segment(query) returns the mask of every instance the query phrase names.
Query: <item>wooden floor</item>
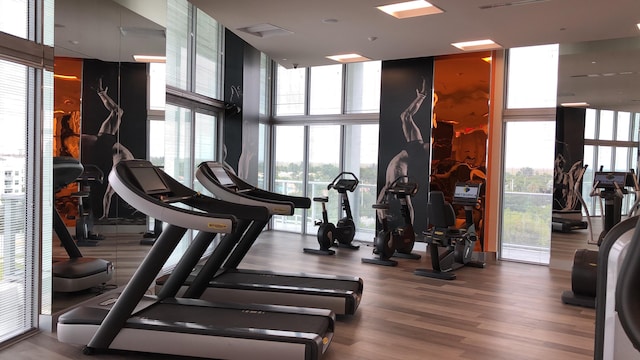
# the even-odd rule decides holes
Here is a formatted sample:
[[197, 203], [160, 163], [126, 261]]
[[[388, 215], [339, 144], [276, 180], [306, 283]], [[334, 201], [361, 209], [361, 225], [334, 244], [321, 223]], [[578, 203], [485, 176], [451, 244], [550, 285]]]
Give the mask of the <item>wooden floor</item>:
[[[413, 269], [430, 267], [422, 244], [418, 244], [423, 260], [401, 260], [396, 268], [361, 263], [361, 257], [371, 256], [371, 248], [365, 244], [357, 251], [338, 249], [336, 256], [325, 257], [303, 254], [302, 247], [316, 247], [315, 237], [279, 232], [264, 232], [240, 267], [245, 268], [355, 275], [362, 277], [365, 285], [362, 302], [355, 317], [339, 317], [333, 341], [324, 359], [329, 360], [376, 359], [476, 359], [593, 359], [594, 310], [561, 304], [560, 293], [570, 287], [570, 266], [575, 248], [585, 247], [588, 236], [586, 230], [567, 234], [554, 234], [551, 266], [541, 266], [503, 261], [492, 261], [485, 269], [465, 268], [456, 271], [458, 278], [452, 282], [414, 276]], [[81, 347], [57, 342], [54, 334], [44, 332], [20, 342], [0, 352], [0, 358], [15, 359], [86, 359]], [[92, 356], [96, 359], [166, 359], [175, 357], [139, 354], [110, 353]], [[119, 245], [121, 253], [144, 255], [148, 249], [137, 245], [137, 236], [131, 235]], [[135, 267], [134, 255], [126, 255], [127, 260], [118, 266], [124, 276], [126, 267]]]

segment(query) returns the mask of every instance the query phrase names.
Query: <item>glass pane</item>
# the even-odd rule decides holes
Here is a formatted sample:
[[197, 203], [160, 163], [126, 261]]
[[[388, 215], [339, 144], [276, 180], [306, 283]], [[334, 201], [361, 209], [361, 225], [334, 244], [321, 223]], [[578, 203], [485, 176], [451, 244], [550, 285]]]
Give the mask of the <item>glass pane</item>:
[[599, 171], [602, 167], [602, 171], [612, 171], [612, 148], [608, 146], [598, 146], [597, 149], [598, 153], [597, 158], [597, 168]]
[[189, 3], [185, 0], [167, 0], [167, 24], [166, 41], [167, 71], [166, 78], [167, 84], [187, 91], [188, 57], [188, 45], [190, 37], [189, 24]]
[[[201, 163], [205, 161], [211, 161], [216, 159], [217, 120], [215, 116], [200, 113], [196, 113], [194, 133], [194, 169]], [[194, 183], [193, 188], [197, 191], [208, 193], [198, 181], [194, 179]]]
[[2, 11], [0, 11], [0, 31], [25, 39], [28, 39], [28, 23], [29, 17], [28, 6], [31, 1], [23, 0], [2, 0]]
[[342, 64], [336, 64], [338, 65], [318, 66], [311, 68], [310, 83], [310, 104], [309, 106], [311, 115], [332, 114], [341, 114], [342, 84]]
[[269, 106], [270, 102], [269, 99], [271, 94], [270, 67], [271, 62], [269, 58], [263, 53], [261, 53], [260, 68], [260, 97], [259, 114], [265, 116], [269, 114]]
[[599, 129], [598, 140], [613, 140], [614, 118], [614, 112], [607, 110], [601, 110], [600, 113], [599, 125]]
[[[300, 196], [304, 196], [304, 186], [303, 182], [305, 177], [304, 168], [304, 126], [276, 126], [275, 131], [275, 174], [274, 191], [278, 193], [289, 195]], [[297, 232], [302, 232], [302, 218], [304, 214], [303, 209], [297, 209], [294, 216], [281, 216], [277, 215], [273, 217], [273, 228], [277, 230], [283, 230]]]
[[197, 13], [196, 52], [195, 69], [195, 92], [216, 99], [220, 99], [220, 85], [221, 81], [220, 60], [220, 48], [221, 48], [218, 22], [199, 9], [198, 8]]
[[376, 214], [372, 206], [377, 201], [376, 196], [378, 149], [378, 124], [372, 124], [368, 125], [351, 125], [345, 126], [345, 141], [348, 145], [344, 150], [344, 166], [345, 170], [355, 173], [358, 177], [360, 181], [357, 189], [354, 193], [354, 198], [351, 204], [354, 220], [356, 224], [356, 234], [355, 239], [360, 240], [371, 241], [375, 237]]
[[504, 154], [505, 158], [504, 169], [505, 181], [503, 191], [503, 197], [501, 258], [543, 264], [548, 264], [550, 256], [551, 219], [552, 211], [552, 191], [553, 175], [555, 132], [555, 123], [551, 121], [546, 122], [510, 122], [506, 125]]
[[[191, 154], [192, 140], [191, 136], [192, 118], [192, 114], [191, 110], [168, 104], [165, 112], [164, 137], [165, 141], [164, 148], [164, 171], [185, 186], [191, 187], [194, 171], [192, 166], [193, 162]], [[184, 236], [165, 265], [165, 268], [171, 267], [176, 264], [181, 256], [186, 250], [190, 241], [192, 232], [188, 231]]]
[[[340, 172], [340, 125], [309, 126], [309, 147], [307, 197], [311, 198], [323, 196], [329, 196], [329, 201], [326, 205], [329, 221], [336, 224], [338, 220], [344, 216], [340, 206], [340, 198], [337, 190], [327, 190], [327, 186]], [[320, 202], [313, 202], [310, 212], [307, 215], [307, 225], [306, 229], [307, 233], [312, 234], [317, 233], [317, 227], [313, 225], [316, 220], [322, 220], [322, 207]], [[350, 203], [354, 194], [348, 193]], [[350, 171], [348, 168], [344, 171]]]
[[263, 124], [259, 124], [259, 132], [258, 155], [258, 182], [257, 187], [263, 189], [268, 189], [267, 178], [268, 173], [267, 168], [268, 164], [266, 160], [268, 139], [267, 134], [267, 125]]
[[362, 113], [374, 113], [379, 112], [381, 76], [381, 61], [371, 61], [369, 62], [352, 63], [347, 64], [345, 89], [346, 93], [346, 98], [345, 113], [349, 114]]
[[[0, 83], [0, 116], [3, 128], [12, 130], [0, 132], [0, 175], [5, 178], [0, 183], [1, 188], [0, 193], [0, 266], [0, 343], [26, 330], [31, 327], [32, 294], [29, 269], [34, 267], [32, 256], [33, 241], [25, 236], [27, 232], [27, 225], [31, 226], [31, 215], [25, 220], [25, 215], [32, 214], [31, 206], [27, 205], [26, 198], [27, 180], [27, 162], [26, 129], [29, 120], [27, 112], [29, 95], [34, 90], [32, 86], [28, 86], [27, 67], [4, 61], [0, 61], [0, 75], [3, 79]], [[42, 277], [50, 284], [51, 274], [45, 272]], [[53, 187], [50, 181], [48, 187]]]
[[162, 63], [149, 63], [149, 89], [150, 93], [149, 98], [149, 106], [151, 110], [164, 110], [166, 102], [166, 86], [165, 88], [166, 80], [166, 64]]
[[[590, 215], [595, 215], [595, 207], [596, 201], [591, 195], [591, 190], [592, 190], [595, 167], [594, 164], [594, 146], [588, 145], [584, 145], [584, 164], [588, 166], [583, 176], [582, 191], [582, 195], [583, 199], [587, 205]], [[587, 215], [584, 212], [583, 215]]]
[[151, 120], [149, 124], [149, 159], [151, 163], [157, 166], [164, 166], [165, 150], [165, 120]]
[[507, 96], [507, 108], [511, 109], [522, 108], [548, 108], [556, 106], [558, 63], [558, 44], [515, 48], [509, 50]]
[[165, 158], [164, 171], [171, 176], [187, 187], [191, 186], [192, 173], [191, 144], [191, 110], [171, 105], [167, 105], [166, 110], [166, 114], [164, 138], [164, 152]]
[[55, 7], [55, 0], [43, 0], [43, 45], [54, 46], [54, 37]]
[[633, 124], [632, 139], [632, 140], [637, 142], [639, 138], [640, 126], [640, 113], [635, 113]]
[[297, 115], [304, 115], [305, 111], [306, 83], [306, 68], [288, 69], [278, 65], [277, 72], [277, 84], [275, 104], [276, 104], [276, 116]]
[[618, 112], [618, 117], [616, 127], [616, 140], [627, 141], [631, 140], [630, 131], [631, 131], [630, 127], [631, 119], [631, 113], [627, 112]]
[[632, 167], [629, 163], [629, 152], [630, 148], [624, 147], [615, 147], [615, 167], [614, 171], [629, 171]]
[[54, 207], [53, 172], [53, 166], [52, 159], [53, 155], [54, 129], [54, 123], [53, 119], [54, 109], [53, 99], [54, 87], [53, 73], [44, 70], [43, 103], [42, 157], [43, 161], [42, 176], [42, 201], [41, 210], [42, 214], [41, 267], [41, 294], [40, 298], [41, 302], [40, 307], [41, 314], [49, 315], [53, 313], [53, 281], [52, 277], [53, 239], [53, 211]]
[[596, 123], [596, 113], [597, 111], [593, 109], [586, 109], [585, 120], [585, 128], [584, 135], [585, 139], [596, 139], [595, 135]]

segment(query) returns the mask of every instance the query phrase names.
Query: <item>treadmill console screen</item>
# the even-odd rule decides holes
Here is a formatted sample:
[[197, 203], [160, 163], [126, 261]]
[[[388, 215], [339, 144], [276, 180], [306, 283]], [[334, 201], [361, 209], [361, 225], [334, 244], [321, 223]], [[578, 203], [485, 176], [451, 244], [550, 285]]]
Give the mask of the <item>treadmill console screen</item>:
[[227, 173], [225, 169], [221, 166], [211, 166], [208, 168], [210, 168], [220, 185], [227, 187], [233, 187], [237, 185], [235, 183]]
[[141, 188], [148, 195], [168, 193], [171, 191], [169, 189], [155, 167], [129, 167], [129, 169]]
[[616, 185], [621, 188], [624, 187], [627, 179], [627, 172], [596, 172], [594, 176], [594, 183], [597, 183], [596, 187], [606, 189], [612, 189], [616, 188]]
[[459, 204], [475, 204], [477, 203], [480, 191], [480, 184], [472, 184], [458, 183], [455, 188], [453, 202]]

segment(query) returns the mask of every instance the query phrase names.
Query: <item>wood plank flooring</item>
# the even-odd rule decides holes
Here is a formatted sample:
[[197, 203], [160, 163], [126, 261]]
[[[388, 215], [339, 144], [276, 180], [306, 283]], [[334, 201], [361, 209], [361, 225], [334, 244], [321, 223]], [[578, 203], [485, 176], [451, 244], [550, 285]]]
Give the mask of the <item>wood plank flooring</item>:
[[[364, 295], [356, 316], [338, 318], [335, 337], [324, 359], [328, 360], [383, 359], [387, 360], [438, 359], [519, 359], [593, 359], [594, 310], [561, 304], [560, 293], [570, 287], [570, 266], [575, 248], [585, 247], [588, 235], [584, 230], [568, 234], [554, 234], [551, 267], [502, 261], [490, 261], [485, 269], [465, 268], [458, 270], [456, 281], [445, 281], [416, 276], [412, 272], [417, 268], [431, 268], [422, 243], [415, 246], [424, 257], [420, 260], [399, 260], [398, 267], [385, 267], [361, 263], [361, 257], [371, 256], [371, 247], [364, 244], [357, 252], [338, 248], [336, 256], [319, 256], [302, 253], [302, 247], [317, 247], [315, 237], [271, 231], [263, 233], [240, 267], [245, 268], [355, 275], [364, 278]], [[54, 334], [41, 333], [0, 351], [0, 358], [15, 359], [86, 359], [79, 346], [58, 343]], [[149, 248], [137, 245], [138, 236], [129, 234], [129, 241], [119, 240], [119, 255], [125, 255], [123, 263], [117, 265], [122, 274], [118, 276], [117, 283], [123, 282], [127, 272], [135, 267], [135, 257], [145, 255]], [[110, 353], [92, 356], [96, 359], [161, 359], [178, 358], [157, 355]], [[97, 248], [93, 251], [108, 251]]]

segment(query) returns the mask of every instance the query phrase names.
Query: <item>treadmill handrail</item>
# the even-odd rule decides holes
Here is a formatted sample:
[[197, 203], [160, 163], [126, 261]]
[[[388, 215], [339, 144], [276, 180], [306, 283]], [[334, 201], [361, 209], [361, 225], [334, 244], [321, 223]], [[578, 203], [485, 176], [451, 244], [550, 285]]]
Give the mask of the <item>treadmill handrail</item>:
[[[221, 213], [195, 211], [177, 207], [172, 203], [167, 203], [153, 196], [144, 193], [136, 182], [130, 180], [131, 174], [127, 171], [127, 167], [132, 164], [146, 165], [144, 160], [123, 160], [113, 167], [109, 175], [109, 182], [116, 193], [128, 202], [133, 207], [151, 217], [170, 224], [184, 228], [210, 232], [227, 233], [232, 232], [238, 219], [233, 215]], [[202, 196], [189, 189], [194, 196]], [[152, 166], [149, 162], [148, 165]]]
[[195, 176], [205, 189], [209, 190], [217, 198], [221, 200], [247, 205], [262, 206], [267, 208], [271, 215], [293, 215], [295, 210], [294, 204], [290, 201], [272, 200], [264, 198], [260, 198], [250, 195], [253, 190], [249, 191], [240, 190], [237, 186], [234, 186], [235, 190], [221, 184], [217, 181], [209, 166], [206, 164], [197, 168]]
[[[311, 207], [311, 198], [288, 195], [272, 192], [258, 188], [248, 183], [236, 175], [230, 172], [225, 168], [228, 176], [234, 183], [240, 193], [261, 199], [266, 199], [274, 201], [281, 201], [292, 202], [295, 208], [302, 208], [307, 209]], [[225, 166], [220, 163], [215, 161], [205, 161], [198, 165], [198, 169], [203, 168], [203, 172], [210, 172], [210, 166]]]

